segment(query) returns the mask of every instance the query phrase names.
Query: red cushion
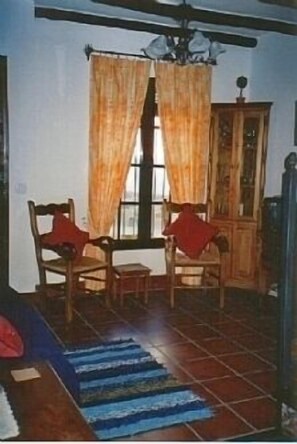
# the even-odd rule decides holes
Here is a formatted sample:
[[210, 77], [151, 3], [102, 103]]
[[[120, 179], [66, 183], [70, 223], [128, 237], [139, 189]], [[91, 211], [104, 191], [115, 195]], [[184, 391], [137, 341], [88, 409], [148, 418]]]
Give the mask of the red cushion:
[[177, 247], [189, 257], [194, 259], [199, 257], [203, 250], [218, 232], [218, 228], [202, 220], [198, 215], [193, 212], [190, 205], [185, 205], [182, 211], [174, 222], [170, 224], [164, 229], [163, 234], [166, 235], [175, 235]]
[[0, 315], [0, 357], [19, 357], [23, 355], [24, 351], [24, 347], [23, 342], [18, 332], [15, 328], [7, 319]]
[[63, 213], [56, 211], [53, 218], [53, 223], [52, 232], [45, 234], [42, 239], [43, 243], [51, 245], [56, 245], [67, 242], [72, 244], [75, 246], [77, 253], [75, 260], [79, 260], [82, 256], [85, 245], [89, 239], [89, 233], [81, 230], [67, 217]]

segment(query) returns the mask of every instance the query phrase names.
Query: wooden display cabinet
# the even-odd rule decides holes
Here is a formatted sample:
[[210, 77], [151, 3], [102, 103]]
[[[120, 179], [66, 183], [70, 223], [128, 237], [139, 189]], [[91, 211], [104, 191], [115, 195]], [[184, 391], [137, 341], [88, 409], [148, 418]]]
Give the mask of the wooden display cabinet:
[[265, 170], [269, 114], [271, 103], [254, 102], [252, 103], [212, 104], [210, 139], [209, 188], [208, 194], [212, 203], [211, 222], [219, 227], [229, 240], [229, 253], [224, 254], [226, 282], [227, 286], [258, 289], [258, 268], [261, 250], [261, 241], [259, 230], [260, 209], [263, 197], [265, 178]]

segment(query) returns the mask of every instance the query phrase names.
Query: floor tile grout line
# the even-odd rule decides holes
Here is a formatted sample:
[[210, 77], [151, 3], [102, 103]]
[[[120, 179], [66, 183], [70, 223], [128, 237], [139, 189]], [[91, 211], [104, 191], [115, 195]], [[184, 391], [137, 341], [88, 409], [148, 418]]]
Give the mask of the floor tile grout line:
[[[243, 434], [232, 436], [226, 438], [220, 439], [223, 441], [227, 441], [231, 439], [232, 439], [233, 442], [235, 439], [241, 441], [241, 438], [246, 438], [250, 436], [252, 437], [255, 433], [247, 433]], [[254, 430], [259, 433], [259, 432], [263, 433], [268, 432], [273, 430], [273, 428], [267, 428], [259, 431], [258, 429]]]
[[252, 398], [248, 399], [237, 400], [235, 401], [230, 402], [230, 404], [234, 405], [238, 404], [242, 402], [258, 399], [268, 398], [272, 400], [272, 401], [276, 401], [275, 400], [272, 396], [268, 394], [265, 395], [261, 394], [263, 395], [258, 395]]
[[[244, 381], [258, 389], [267, 396], [268, 396], [268, 394], [264, 389], [260, 387], [256, 384], [251, 381], [244, 376], [247, 373], [242, 373], [234, 369], [223, 361], [221, 361], [218, 359], [219, 362], [223, 364], [233, 372], [238, 377], [244, 380]], [[248, 373], [259, 373], [262, 371], [260, 370], [255, 370], [250, 372]]]
[[[257, 351], [253, 351], [249, 349], [243, 345], [239, 343], [235, 340], [229, 338], [227, 335], [221, 334], [221, 336], [225, 339], [226, 339], [232, 343], [236, 343], [234, 344], [243, 348], [244, 349], [237, 352], [229, 353], [231, 354], [242, 353], [249, 353], [253, 355], [257, 355], [255, 357], [260, 360], [268, 364], [274, 366], [272, 367], [276, 368], [275, 364], [272, 363], [266, 359], [262, 357], [257, 354]], [[177, 329], [179, 334], [181, 334], [186, 337], [187, 337], [183, 332]], [[202, 348], [207, 351], [206, 347], [204, 347], [200, 344], [197, 344]], [[225, 353], [224, 356], [230, 354], [228, 353]], [[217, 357], [218, 356], [214, 354], [214, 356], [216, 356]]]
[[[222, 402], [222, 403], [216, 406], [212, 406], [215, 408], [213, 409], [225, 407], [228, 411], [230, 411], [239, 419], [249, 427], [253, 432], [257, 432], [259, 430], [256, 428], [251, 424], [243, 417], [238, 413], [232, 409], [228, 403], [224, 402]], [[251, 432], [248, 433], [251, 434]], [[227, 439], [226, 437], [225, 439]]]
[[254, 426], [235, 410], [234, 410], [230, 404], [231, 403], [223, 403], [222, 405], [229, 410], [238, 418], [247, 425], [253, 430], [254, 430], [255, 432], [259, 430]]
[[136, 328], [124, 317], [120, 314], [112, 307], [109, 308], [109, 309], [113, 314], [117, 316], [120, 321], [125, 323], [129, 328], [132, 328], [132, 331], [133, 329], [136, 335], [138, 333]]
[[[251, 381], [245, 377], [243, 376], [245, 375], [237, 371], [231, 367], [223, 361], [220, 360], [217, 355], [210, 355], [210, 357], [212, 357], [231, 370], [234, 374], [253, 386], [258, 389], [266, 395], [267, 395], [267, 392], [261, 387]], [[249, 372], [252, 373], [258, 373], [262, 370], [256, 370], [253, 372]], [[198, 360], [207, 359], [207, 357], [203, 358], [203, 357], [196, 359]], [[221, 377], [216, 377], [218, 378], [212, 378], [211, 380], [217, 379], [221, 379]], [[194, 341], [188, 341], [196, 345]], [[207, 349], [203, 347], [201, 347], [202, 349], [207, 351]], [[180, 368], [184, 371], [186, 370], [182, 367]], [[230, 375], [226, 375], [226, 377], [230, 377]], [[238, 353], [233, 353], [229, 355], [236, 354]], [[192, 376], [191, 373], [190, 376]], [[206, 381], [205, 379], [204, 382]], [[196, 381], [199, 382], [201, 381]]]
[[[251, 330], [251, 332], [247, 333], [244, 335], [241, 336], [245, 336], [252, 333], [256, 333], [259, 334], [265, 338], [270, 339], [270, 337], [260, 332], [256, 329], [253, 327], [247, 326], [245, 322], [244, 324], [243, 321], [239, 320], [239, 321], [235, 318], [229, 315], [224, 312], [224, 309], [223, 309], [220, 311], [217, 310], [216, 312], [221, 313], [225, 316], [230, 317], [230, 320], [244, 326], [245, 327], [249, 330]], [[216, 325], [211, 325], [210, 327], [215, 329], [215, 330], [219, 330], [214, 326]], [[221, 322], [223, 323], [217, 323], [218, 325], [222, 325], [226, 322]], [[206, 325], [209, 325], [209, 322], [206, 322]], [[220, 329], [219, 332], [221, 332]]]
[[102, 339], [102, 337], [100, 333], [95, 328], [92, 324], [90, 324], [88, 320], [83, 317], [80, 312], [77, 312], [77, 313], [89, 328], [93, 331], [94, 331], [94, 332], [99, 339]]
[[[256, 433], [257, 432], [264, 431], [267, 429], [259, 429], [252, 424], [232, 407], [235, 404], [246, 401], [251, 401], [259, 399], [270, 398], [269, 396], [265, 396], [261, 395], [241, 400], [229, 402], [223, 401], [218, 395], [214, 395], [222, 402], [218, 405], [212, 406], [215, 408], [219, 408], [224, 407], [231, 411], [232, 413], [248, 426]], [[246, 434], [245, 434], [238, 435], [238, 437], [242, 436], [247, 436], [253, 433], [250, 432]], [[224, 438], [224, 440], [232, 438], [232, 439], [236, 439], [237, 435], [235, 436], [231, 436], [228, 438]], [[203, 383], [200, 384], [205, 388]], [[209, 388], [209, 390], [212, 394], [213, 396], [213, 394]]]
[[[260, 397], [260, 398], [265, 397], [271, 397], [273, 400], [273, 396], [271, 395], [264, 389], [243, 376], [243, 374], [237, 372], [233, 369], [227, 365], [226, 365], [234, 374], [216, 377], [205, 380], [201, 380], [195, 379], [194, 376], [176, 360], [167, 355], [166, 352], [160, 351], [157, 346], [158, 351], [166, 355], [170, 360], [172, 360], [174, 365], [175, 365], [192, 378], [193, 378], [193, 382], [189, 382], [189, 386], [194, 383], [198, 383], [204, 387], [211, 395], [217, 399], [223, 404], [229, 405], [230, 403], [224, 401], [215, 393], [207, 386], [204, 384], [207, 382], [225, 379], [227, 379], [234, 376], [238, 377], [258, 390], [261, 393], [251, 398], [246, 398], [239, 401], [244, 401], [254, 399]], [[258, 373], [262, 372], [257, 370], [251, 373]], [[207, 357], [198, 359], [197, 360], [207, 359]]]
[[[249, 330], [251, 330], [251, 333], [247, 333], [246, 335], [254, 333], [258, 334], [262, 336], [266, 339], [270, 339], [270, 337], [269, 336], [264, 334], [256, 329], [252, 327], [247, 326], [242, 320], [239, 320], [229, 315], [223, 311], [221, 312], [226, 316], [231, 318], [229, 319], [241, 325], [242, 324]], [[215, 328], [215, 326], [211, 325], [210, 326], [210, 322], [205, 321], [193, 314], [186, 311], [185, 314], [186, 314], [194, 319], [198, 321], [202, 321], [203, 326], [204, 324], [208, 326], [210, 328]], [[218, 309], [213, 309], [216, 313], [220, 313], [221, 311]], [[184, 312], [186, 310], [182, 307], [181, 307], [178, 309]]]
[[237, 404], [241, 402], [257, 400], [258, 399], [269, 398], [271, 397], [266, 394], [262, 394], [253, 396], [254, 397], [246, 398], [234, 401], [230, 401], [228, 402], [219, 397], [219, 395], [215, 393], [207, 386], [206, 387], [203, 380], [200, 384], [209, 391], [211, 395], [215, 396], [216, 398], [220, 400], [220, 404], [216, 407], [223, 406], [229, 409], [245, 422], [249, 425], [256, 430], [259, 430], [256, 428], [251, 424], [241, 415], [232, 408], [232, 405]]
[[[178, 328], [182, 324], [172, 325], [169, 321], [171, 314], [165, 311], [164, 312], [164, 318], [162, 321], [166, 326], [170, 327], [170, 330], [174, 331], [181, 335], [181, 337], [185, 339], [186, 343], [190, 343], [196, 347], [207, 353], [207, 356], [198, 358], [197, 360], [203, 359], [209, 357], [211, 357], [230, 369], [232, 373], [250, 384], [255, 386], [258, 390], [263, 392], [263, 396], [259, 395], [256, 397], [242, 399], [245, 401], [256, 399], [269, 398], [275, 400], [272, 395], [267, 394], [264, 388], [260, 387], [252, 381], [244, 377], [244, 375], [231, 368], [221, 360], [217, 354], [211, 353], [197, 341], [197, 342], [181, 332]], [[151, 347], [166, 357], [191, 378], [194, 380], [186, 384], [190, 385], [196, 382], [203, 386], [214, 398], [222, 403], [218, 405], [224, 406], [230, 410], [242, 420], [246, 421], [234, 411], [229, 403], [225, 403], [206, 386], [204, 384], [205, 380], [201, 381], [196, 379], [176, 360], [162, 350], [160, 350], [161, 345], [155, 344], [150, 341], [147, 341], [151, 343], [150, 347]], [[257, 351], [253, 351], [244, 346], [237, 341], [229, 338], [228, 336], [223, 334], [219, 331], [220, 336], [227, 338], [230, 342], [240, 346], [243, 350], [239, 353], [247, 353], [252, 355], [256, 358], [268, 364], [273, 367], [273, 364], [268, 360], [258, 355]], [[135, 331], [135, 335], [147, 336], [145, 334], [131, 323], [132, 319], [130, 320], [120, 315], [118, 311], [111, 309], [110, 311], [116, 315], [118, 321], [122, 321], [128, 327]], [[216, 331], [216, 324], [212, 324], [211, 321], [203, 320], [195, 314], [190, 317], [199, 322], [199, 325], [206, 326], [211, 329]], [[97, 329], [93, 324], [84, 318], [83, 314], [77, 311], [78, 318], [97, 335], [101, 336]], [[246, 328], [246, 324], [226, 313], [223, 315], [232, 321], [235, 321], [243, 324]], [[158, 307], [153, 307], [152, 311], [145, 309], [148, 317], [152, 317], [157, 310]], [[183, 307], [179, 307], [177, 313], [178, 316], [181, 312], [189, 317], [188, 311], [183, 312]], [[255, 333], [270, 339], [268, 335], [263, 334], [256, 329], [254, 329]], [[248, 374], [255, 373], [255, 374], [266, 370], [259, 369], [248, 373]], [[199, 434], [190, 427], [189, 427], [194, 434], [199, 438], [202, 438]], [[227, 378], [233, 375], [227, 375], [223, 377], [213, 378], [210, 380]], [[208, 308], [212, 311], [219, 312], [209, 304]], [[243, 400], [239, 400], [237, 401], [232, 401], [231, 404], [235, 404]], [[238, 354], [235, 352], [233, 353], [226, 353], [222, 356], [233, 354]], [[140, 304], [134, 305], [142, 308], [142, 304], [140, 300]], [[255, 431], [264, 431], [255, 428]], [[250, 427], [254, 427], [252, 425], [248, 423]], [[248, 436], [246, 434], [238, 436]], [[274, 371], [273, 368], [268, 370]], [[61, 342], [60, 338], [57, 339]], [[272, 430], [270, 428], [266, 430]]]
[[[202, 350], [207, 352], [210, 356], [220, 360], [220, 363], [222, 363], [225, 365], [226, 365], [223, 360], [222, 362], [219, 358], [220, 355], [219, 355], [212, 353], [209, 352], [206, 347], [203, 347], [199, 342], [198, 345]], [[233, 352], [224, 354], [223, 356], [229, 355], [244, 354], [248, 353], [252, 355], [255, 355], [255, 353], [252, 353], [250, 350], [246, 349], [245, 349], [238, 352]], [[190, 338], [185, 335], [184, 333], [177, 329], [177, 332], [187, 339], [190, 342], [194, 345], [196, 345], [196, 343], [195, 339]], [[265, 363], [267, 363], [275, 368], [275, 366], [270, 362], [260, 358], [261, 357], [255, 356], [258, 359], [264, 362]], [[225, 339], [229, 339], [227, 338], [225, 337]]]
[[191, 430], [191, 431], [200, 441], [204, 441], [203, 437], [192, 427], [190, 423], [185, 423], [185, 426]]
[[[217, 394], [213, 393], [211, 389], [206, 386], [209, 391], [213, 394], [219, 399], [220, 399], [222, 404], [220, 405], [223, 405], [231, 410], [237, 416], [257, 431], [261, 430], [263, 429], [258, 429], [256, 428], [251, 424], [233, 408], [232, 409], [232, 405], [234, 405], [238, 404], [242, 402], [250, 401], [260, 399], [268, 398], [274, 401], [273, 397], [265, 392], [262, 393], [264, 394], [259, 395], [249, 398], [242, 399], [235, 401], [227, 402], [222, 400]], [[202, 381], [203, 388], [205, 386]], [[241, 379], [245, 379], [246, 378], [242, 378], [240, 375]], [[254, 387], [258, 388], [257, 386]]]
[[[269, 340], [271, 338], [267, 335], [263, 334], [263, 333], [258, 331], [256, 328], [248, 326], [242, 320], [238, 320], [238, 319], [233, 317], [229, 314], [223, 311], [222, 309], [222, 314], [231, 318], [230, 320], [234, 320], [233, 321], [243, 325], [244, 326], [250, 330], [251, 330], [251, 333], [255, 332], [262, 335], [266, 338], [266, 336]], [[215, 311], [219, 312], [221, 311], [217, 310]]]
[[[173, 363], [175, 365], [179, 368], [184, 372], [190, 377], [193, 378], [193, 375], [187, 371], [184, 367], [180, 365], [178, 361], [167, 354], [161, 350], [160, 349], [161, 346], [156, 345], [152, 344], [154, 348], [162, 354], [165, 354], [165, 357], [168, 357]], [[220, 400], [216, 395], [211, 392], [212, 395], [216, 398]], [[200, 383], [203, 381], [198, 381], [194, 379], [193, 381]], [[196, 346], [197, 345], [193, 342], [195, 341], [188, 341], [191, 342]], [[187, 339], [188, 339], [186, 336], [184, 337]], [[215, 359], [215, 355], [213, 355], [213, 356]], [[222, 378], [217, 378], [219, 379], [221, 379]], [[215, 379], [217, 379], [216, 378], [212, 378]], [[183, 334], [182, 336], [184, 336]], [[201, 359], [203, 359], [202, 357]], [[226, 376], [227, 378], [227, 375]]]
[[[224, 309], [211, 309], [214, 310], [217, 314], [221, 313], [225, 316], [229, 318], [231, 319], [229, 320], [242, 324], [250, 330], [252, 334], [253, 332], [261, 334], [268, 337], [268, 338], [270, 337], [262, 333], [259, 333], [259, 331], [253, 327], [247, 326], [242, 320], [238, 320], [236, 317], [232, 316], [226, 312], [225, 313]], [[180, 308], [180, 309], [185, 312], [192, 317], [194, 317], [196, 316], [192, 313], [190, 313], [183, 307]], [[197, 319], [201, 319], [203, 318], [199, 318], [199, 314]], [[208, 324], [210, 323], [206, 321], [207, 325]], [[223, 322], [221, 323], [217, 323], [219, 324], [223, 324]]]
[[54, 329], [53, 329], [48, 321], [45, 316], [41, 313], [40, 314], [47, 327], [57, 340], [62, 347], [65, 348], [65, 344], [64, 343]]

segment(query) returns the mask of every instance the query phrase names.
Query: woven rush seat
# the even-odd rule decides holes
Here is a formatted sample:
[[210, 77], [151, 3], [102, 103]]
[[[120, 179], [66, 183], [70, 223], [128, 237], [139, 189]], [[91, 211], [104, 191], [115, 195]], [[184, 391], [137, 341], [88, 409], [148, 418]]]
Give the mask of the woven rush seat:
[[210, 253], [209, 251], [205, 251], [196, 259], [191, 259], [181, 253], [176, 253], [176, 263], [178, 263], [180, 267], [186, 264], [188, 265], [191, 264], [192, 266], [213, 265], [219, 265], [220, 263], [220, 256], [216, 257], [213, 253]]
[[[78, 263], [73, 263], [72, 268], [74, 274], [79, 273], [90, 272], [98, 269], [98, 259], [86, 256], [83, 256]], [[56, 259], [47, 260], [42, 262], [43, 266], [48, 270], [58, 273], [64, 274], [67, 262], [64, 258], [60, 258]], [[107, 262], [100, 261], [102, 267], [107, 267]]]

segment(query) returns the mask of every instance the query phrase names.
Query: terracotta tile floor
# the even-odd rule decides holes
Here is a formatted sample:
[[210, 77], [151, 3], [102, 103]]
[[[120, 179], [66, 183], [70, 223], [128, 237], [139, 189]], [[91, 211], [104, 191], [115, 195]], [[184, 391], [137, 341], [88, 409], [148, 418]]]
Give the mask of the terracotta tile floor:
[[82, 297], [75, 302], [75, 315], [73, 324], [69, 327], [65, 327], [62, 301], [51, 302], [46, 318], [50, 327], [61, 342], [66, 345], [84, 343], [115, 338], [132, 337], [148, 350], [182, 382], [188, 384], [191, 389], [201, 395], [215, 411], [214, 418], [204, 421], [198, 421], [135, 436], [130, 440], [145, 441], [201, 441], [250, 439], [255, 435], [273, 430], [276, 423], [276, 377], [277, 309], [275, 299], [267, 296], [260, 306], [258, 297], [250, 292], [232, 289], [227, 292], [225, 308], [222, 312], [218, 307], [218, 298], [216, 294], [178, 293], [176, 308], [171, 309], [163, 291], [150, 291], [149, 303], [146, 307], [141, 299], [136, 300], [132, 294], [125, 297], [125, 304], [122, 308], [115, 302], [110, 310], [106, 307], [102, 296]]

